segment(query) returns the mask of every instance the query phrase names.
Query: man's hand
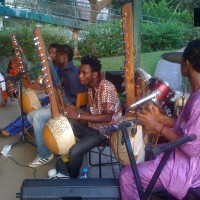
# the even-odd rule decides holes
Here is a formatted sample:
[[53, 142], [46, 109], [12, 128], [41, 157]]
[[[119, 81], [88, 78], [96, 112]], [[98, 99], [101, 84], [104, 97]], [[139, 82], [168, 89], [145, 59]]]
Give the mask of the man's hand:
[[142, 113], [137, 113], [137, 118], [142, 121], [142, 125], [146, 128], [150, 130], [155, 133], [156, 133], [160, 132], [158, 131], [158, 127], [160, 127], [159, 116], [161, 114], [159, 110], [160, 109], [156, 107], [156, 106], [152, 104], [147, 104], [149, 105], [145, 105], [141, 112]]
[[68, 117], [66, 118], [74, 119], [78, 119], [79, 114], [79, 110], [72, 104], [67, 104], [66, 107], [65, 107], [63, 112], [64, 116]]
[[143, 110], [147, 110], [148, 111], [159, 121], [160, 118], [162, 114], [159, 107], [157, 106], [153, 103], [149, 103], [145, 104], [145, 106], [143, 108]]

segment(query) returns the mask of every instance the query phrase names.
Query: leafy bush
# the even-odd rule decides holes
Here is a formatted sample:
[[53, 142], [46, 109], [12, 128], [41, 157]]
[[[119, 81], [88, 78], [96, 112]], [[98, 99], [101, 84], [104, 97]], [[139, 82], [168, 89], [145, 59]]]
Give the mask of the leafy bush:
[[[174, 7], [173, 1], [161, 0], [143, 0], [143, 15], [149, 17], [150, 22], [142, 24], [141, 41], [142, 39], [142, 52], [176, 49], [182, 47], [187, 41], [200, 36], [197, 28], [193, 27], [192, 22], [192, 15], [186, 10], [178, 4]], [[79, 35], [81, 35], [79, 42], [79, 52], [81, 55], [90, 54], [100, 57], [107, 57], [119, 55], [122, 55], [123, 46], [123, 40], [121, 22], [119, 21], [111, 21], [104, 23], [96, 24], [96, 26], [92, 26], [86, 31], [81, 31]], [[12, 25], [8, 24], [8, 28], [4, 28], [0, 33], [0, 56], [4, 56], [8, 57], [13, 56], [10, 38], [11, 31], [15, 34], [20, 45], [24, 50], [27, 59], [33, 66], [38, 65], [38, 61], [33, 42], [33, 37], [32, 32], [37, 23], [25, 20], [20, 20], [12, 19]], [[41, 24], [43, 36], [46, 46], [53, 42], [64, 43], [69, 43], [73, 46], [74, 44], [72, 34], [69, 29], [57, 26], [47, 25]]]
[[[35, 50], [35, 47], [33, 39], [33, 31], [36, 26], [36, 22], [30, 22], [28, 26], [24, 26], [23, 22], [25, 21], [23, 20], [13, 20], [16, 22], [15, 26], [3, 28], [0, 33], [0, 56], [9, 57], [13, 57], [13, 53], [11, 39], [9, 34], [14, 33], [19, 44], [22, 48], [24, 52], [25, 57], [33, 68], [33, 66], [38, 66], [39, 64], [39, 59], [37, 58], [37, 54]], [[57, 43], [55, 42], [62, 44], [66, 43], [67, 41], [71, 39], [72, 35], [69, 30], [69, 29], [61, 27], [56, 27], [56, 26], [40, 24], [41, 28], [42, 36], [44, 40], [46, 48], [51, 43]], [[37, 71], [36, 74], [38, 73]]]
[[89, 29], [88, 33], [83, 33], [83, 38], [79, 43], [79, 51], [81, 55], [88, 54], [96, 55], [98, 57], [106, 57], [116, 55], [118, 55], [122, 53], [122, 36], [121, 32], [122, 32], [121, 26], [121, 22], [117, 21], [111, 22], [112, 21], [105, 23], [95, 25], [97, 26], [93, 26]]
[[187, 26], [184, 25], [180, 23], [164, 22], [162, 23], [146, 23], [142, 25], [142, 42], [141, 40], [142, 46], [142, 51], [145, 52], [164, 50], [176, 49], [182, 47], [185, 43], [185, 36], [187, 32]]
[[182, 2], [174, 4], [174, 1], [160, 0], [161, 1], [153, 0], [143, 0], [143, 13], [145, 17], [149, 20], [148, 23], [144, 23], [142, 26], [142, 51], [145, 52], [161, 50], [167, 50], [180, 48], [184, 46], [188, 41], [197, 37], [197, 30], [192, 26], [193, 22], [193, 18], [189, 10], [182, 7]]
[[148, 16], [160, 18], [173, 21], [177, 21], [189, 24], [192, 22], [192, 16], [189, 12], [188, 10], [184, 9], [185, 10], [180, 10], [180, 6], [181, 4], [172, 5], [172, 3], [173, 1], [162, 0], [158, 1], [154, 0], [143, 0], [143, 5], [142, 9], [143, 14]]
[[[180, 4], [175, 5], [177, 6], [172, 5], [172, 1], [162, 0], [158, 1], [154, 0], [143, 0], [143, 16], [149, 16], [148, 23], [143, 23], [142, 26], [141, 38], [142, 42], [142, 52], [148, 52], [153, 51], [164, 50], [177, 49], [183, 47], [187, 41], [192, 39], [198, 36], [197, 32], [193, 26], [191, 26], [192, 18], [191, 14], [186, 10], [182, 8], [182, 11], [180, 8]], [[84, 32], [83, 39], [79, 43], [79, 51], [81, 55], [86, 54], [91, 54], [95, 55], [99, 57], [104, 57], [122, 54], [123, 47], [120, 43], [124, 41], [121, 35], [122, 31], [120, 22], [109, 22], [104, 24], [100, 24], [96, 26], [91, 28], [88, 32]]]

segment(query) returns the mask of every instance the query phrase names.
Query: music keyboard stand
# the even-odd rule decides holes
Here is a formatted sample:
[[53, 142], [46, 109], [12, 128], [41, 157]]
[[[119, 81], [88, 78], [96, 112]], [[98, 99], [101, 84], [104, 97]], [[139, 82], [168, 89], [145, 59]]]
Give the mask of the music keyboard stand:
[[187, 142], [195, 140], [197, 138], [195, 134], [179, 139], [179, 140], [168, 143], [159, 147], [154, 148], [151, 152], [152, 156], [156, 157], [158, 155], [164, 152], [164, 154], [149, 183], [145, 191], [144, 190], [142, 184], [137, 166], [132, 147], [127, 129], [128, 126], [125, 121], [124, 123], [123, 121], [124, 125], [122, 128], [122, 133], [124, 137], [125, 142], [127, 151], [129, 158], [131, 166], [132, 171], [134, 176], [136, 185], [138, 190], [138, 195], [139, 193], [140, 200], [147, 200], [151, 194], [152, 191], [155, 184], [165, 165], [173, 150], [178, 146]]

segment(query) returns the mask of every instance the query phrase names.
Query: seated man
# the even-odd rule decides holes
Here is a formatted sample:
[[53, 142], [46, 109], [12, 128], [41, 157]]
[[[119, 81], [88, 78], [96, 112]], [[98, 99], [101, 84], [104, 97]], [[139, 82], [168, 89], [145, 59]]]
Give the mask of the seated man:
[[[10, 136], [14, 136], [22, 132], [22, 120], [20, 115], [16, 120], [10, 123], [10, 124], [5, 127], [1, 128], [0, 133], [0, 137], [1, 137], [5, 138]], [[54, 64], [55, 57], [56, 55], [56, 51], [59, 45], [60, 44], [55, 43], [51, 43], [48, 48], [48, 52], [51, 59]], [[28, 121], [27, 116], [24, 112], [23, 114], [24, 122], [24, 128], [29, 128], [27, 127], [31, 126], [30, 122]], [[48, 105], [49, 104], [49, 100], [48, 97], [43, 97], [45, 98], [40, 99], [41, 105], [44, 106]], [[41, 88], [39, 84], [37, 84], [37, 80], [36, 82], [33, 86], [33, 89], [38, 90], [44, 90], [44, 88]], [[10, 69], [16, 69], [9, 64], [8, 67], [8, 74]], [[60, 69], [57, 67], [55, 67], [56, 70], [58, 74], [59, 77], [60, 75]]]
[[[161, 173], [154, 187], [155, 188], [165, 188], [167, 191], [178, 199], [183, 199], [190, 187], [200, 187], [200, 172], [197, 167], [200, 166], [200, 150], [199, 146], [200, 142], [200, 130], [199, 126], [200, 122], [200, 50], [200, 40], [193, 40], [188, 44], [183, 53], [181, 67], [182, 75], [187, 76], [190, 82], [192, 90], [191, 94], [186, 104], [174, 124], [172, 129], [167, 126], [171, 126], [173, 121], [170, 118], [166, 118], [163, 114], [159, 113], [154, 105], [150, 105], [149, 110], [144, 110], [140, 113], [138, 113], [138, 119], [142, 121], [143, 125], [156, 134], [161, 135], [169, 141], [174, 141], [184, 136], [187, 136], [194, 133], [197, 135], [197, 140], [183, 144], [173, 151]], [[120, 171], [120, 187], [122, 200], [134, 200], [139, 199], [138, 191], [136, 185], [130, 165]], [[146, 189], [163, 155], [163, 153], [154, 160], [138, 164], [138, 168], [144, 190]]]
[[[72, 60], [73, 58], [73, 50], [70, 45], [65, 44], [67, 45], [59, 45], [57, 49], [56, 56], [56, 57], [53, 63], [54, 65], [59, 66], [60, 70], [60, 77], [61, 83], [65, 93], [67, 99], [69, 103], [75, 104], [76, 103], [76, 99], [77, 93], [87, 91], [87, 88], [80, 83], [79, 78], [78, 79], [79, 73], [78, 68], [74, 65]], [[37, 156], [29, 165], [31, 167], [38, 167], [43, 165], [51, 161], [54, 157], [50, 150], [47, 148], [43, 140], [42, 133], [43, 135], [43, 128], [46, 123], [51, 117], [51, 113], [50, 106], [48, 105], [46, 106], [41, 108], [37, 110], [30, 112], [27, 117], [30, 122], [33, 126], [35, 138], [37, 146], [38, 155]]]
[[101, 72], [101, 63], [96, 57], [84, 56], [81, 60], [81, 65], [79, 69], [79, 77], [81, 84], [88, 86], [88, 101], [89, 111], [85, 111], [83, 112], [72, 105], [67, 105], [64, 113], [68, 119], [77, 120], [82, 120], [88, 123], [83, 124], [73, 123], [72, 124], [74, 134], [78, 139], [77, 143], [72, 146], [69, 151], [69, 162], [63, 162], [61, 158], [56, 160], [56, 169], [50, 170], [48, 173], [50, 177], [66, 177], [77, 178], [82, 164], [84, 154], [93, 148], [99, 145], [109, 139], [104, 135], [100, 134], [98, 130], [117, 123], [122, 116], [120, 104], [116, 89], [113, 84], [106, 80], [102, 79]]

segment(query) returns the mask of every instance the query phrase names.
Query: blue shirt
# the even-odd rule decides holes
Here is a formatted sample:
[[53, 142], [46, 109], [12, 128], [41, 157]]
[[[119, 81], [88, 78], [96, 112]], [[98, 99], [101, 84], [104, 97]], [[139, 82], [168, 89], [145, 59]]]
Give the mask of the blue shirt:
[[[61, 71], [59, 67], [57, 66], [54, 67], [53, 65], [50, 65], [50, 71], [52, 79], [52, 81], [55, 88], [56, 86], [56, 88], [61, 84], [60, 81], [60, 71]], [[47, 96], [45, 97], [41, 99], [40, 98], [40, 102], [42, 106], [42, 107], [48, 105], [49, 103], [49, 97]]]
[[73, 64], [73, 61], [71, 61], [62, 69], [61, 70], [61, 83], [66, 95], [67, 101], [75, 105], [76, 103], [77, 94], [81, 92], [85, 92], [87, 91], [87, 87], [83, 85], [81, 85], [79, 78], [79, 71], [77, 67]]

